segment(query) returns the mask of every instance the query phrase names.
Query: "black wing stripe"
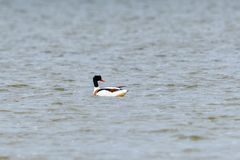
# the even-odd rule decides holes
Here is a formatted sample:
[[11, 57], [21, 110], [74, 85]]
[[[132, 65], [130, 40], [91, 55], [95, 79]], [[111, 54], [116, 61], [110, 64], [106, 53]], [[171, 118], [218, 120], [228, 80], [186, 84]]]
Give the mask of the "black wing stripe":
[[101, 88], [103, 89], [99, 89], [98, 92], [104, 90], [106, 90], [112, 92], [119, 91], [121, 89], [113, 88]]

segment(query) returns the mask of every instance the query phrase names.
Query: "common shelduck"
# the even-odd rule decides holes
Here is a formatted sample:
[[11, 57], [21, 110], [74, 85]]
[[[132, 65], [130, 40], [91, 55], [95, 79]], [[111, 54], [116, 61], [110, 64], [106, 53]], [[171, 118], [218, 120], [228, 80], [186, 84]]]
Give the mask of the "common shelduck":
[[117, 97], [121, 97], [125, 96], [125, 94], [129, 91], [121, 88], [125, 86], [113, 87], [108, 87], [100, 88], [98, 83], [99, 81], [101, 82], [105, 82], [100, 75], [95, 75], [93, 78], [94, 89], [93, 94], [95, 96], [108, 96]]

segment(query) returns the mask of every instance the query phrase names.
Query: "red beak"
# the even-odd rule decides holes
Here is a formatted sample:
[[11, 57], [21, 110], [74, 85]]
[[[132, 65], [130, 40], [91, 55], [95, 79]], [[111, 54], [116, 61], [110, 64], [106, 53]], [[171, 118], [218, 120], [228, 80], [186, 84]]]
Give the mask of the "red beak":
[[100, 80], [100, 82], [107, 82], [104, 80]]

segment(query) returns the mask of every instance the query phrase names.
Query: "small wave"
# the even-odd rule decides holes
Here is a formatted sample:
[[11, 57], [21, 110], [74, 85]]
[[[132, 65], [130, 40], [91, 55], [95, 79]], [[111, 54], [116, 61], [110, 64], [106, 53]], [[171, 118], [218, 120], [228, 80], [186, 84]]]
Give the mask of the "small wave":
[[10, 157], [6, 156], [1, 156], [0, 154], [0, 160], [10, 160]]
[[198, 141], [206, 139], [207, 138], [202, 137], [204, 136], [194, 135], [188, 135], [190, 136], [182, 135], [177, 135], [177, 137], [176, 135], [177, 139], [181, 140], [185, 140]]
[[7, 85], [7, 87], [14, 88], [22, 88], [29, 87], [29, 85], [25, 84], [18, 83], [16, 84]]
[[56, 91], [62, 91], [62, 92], [66, 90], [64, 89], [66, 88], [58, 87], [53, 89]]

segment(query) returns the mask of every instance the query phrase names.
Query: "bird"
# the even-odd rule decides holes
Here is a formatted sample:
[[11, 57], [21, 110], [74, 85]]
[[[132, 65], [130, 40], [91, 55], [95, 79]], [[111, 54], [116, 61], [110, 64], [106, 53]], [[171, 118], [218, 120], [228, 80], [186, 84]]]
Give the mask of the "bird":
[[125, 96], [125, 94], [129, 91], [125, 89], [121, 89], [126, 86], [110, 87], [108, 87], [100, 88], [98, 82], [104, 82], [106, 81], [102, 79], [101, 75], [95, 75], [93, 78], [93, 82], [94, 86], [93, 95], [96, 96], [100, 96], [117, 97], [121, 97]]

